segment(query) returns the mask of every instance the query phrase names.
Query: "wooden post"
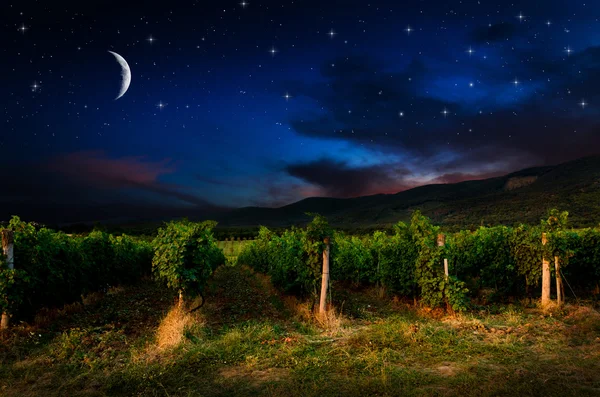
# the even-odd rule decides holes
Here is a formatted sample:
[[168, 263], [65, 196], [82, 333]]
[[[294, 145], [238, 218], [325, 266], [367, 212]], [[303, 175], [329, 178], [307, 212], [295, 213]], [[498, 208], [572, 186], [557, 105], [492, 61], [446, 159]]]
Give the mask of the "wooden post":
[[560, 273], [560, 265], [559, 258], [560, 257], [556, 256], [554, 257], [555, 265], [556, 278], [557, 300], [557, 306], [561, 306], [563, 302], [563, 293], [562, 279]]
[[326, 310], [326, 303], [327, 291], [329, 280], [329, 252], [330, 254], [329, 238], [325, 238], [324, 242], [325, 242], [326, 246], [323, 252], [323, 263], [322, 280], [320, 300], [320, 304], [319, 311], [320, 315], [325, 314]]
[[[551, 286], [550, 265], [548, 260], [544, 257], [542, 261], [542, 293], [541, 300], [542, 308], [546, 308], [549, 304], [551, 300], [550, 298]], [[542, 233], [542, 244], [546, 246], [547, 240], [546, 233]]]
[[[446, 236], [443, 234], [438, 234], [437, 239], [437, 244], [440, 248], [441, 247], [445, 246], [445, 240]], [[444, 258], [444, 272], [446, 279], [447, 279], [449, 275], [448, 264], [448, 259], [446, 258]]]
[[[4, 256], [6, 260], [6, 264], [10, 270], [14, 269], [14, 233], [12, 230], [4, 229], [2, 232], [2, 249]], [[4, 312], [1, 317], [0, 324], [0, 329], [7, 329], [9, 326], [10, 313]]]
[[183, 306], [184, 301], [183, 292], [182, 290], [179, 290], [178, 301], [178, 306], [180, 310]]

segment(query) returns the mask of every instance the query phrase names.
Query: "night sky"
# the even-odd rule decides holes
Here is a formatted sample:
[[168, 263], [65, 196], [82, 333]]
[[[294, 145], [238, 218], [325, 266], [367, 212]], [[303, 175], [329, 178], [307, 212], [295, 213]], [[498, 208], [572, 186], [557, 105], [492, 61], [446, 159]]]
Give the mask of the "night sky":
[[[379, 193], [393, 193], [427, 183], [446, 183], [496, 176], [530, 166], [552, 164], [600, 152], [600, 2], [588, 1], [439, 1], [209, 1], [20, 1], [3, 0], [0, 9], [2, 40], [0, 47], [1, 90], [0, 151], [0, 219], [15, 214], [32, 217], [50, 213], [61, 219], [112, 217], [255, 205], [279, 206], [312, 196], [350, 197]], [[128, 91], [118, 101], [122, 69], [108, 50], [122, 55], [131, 67], [132, 81]]]

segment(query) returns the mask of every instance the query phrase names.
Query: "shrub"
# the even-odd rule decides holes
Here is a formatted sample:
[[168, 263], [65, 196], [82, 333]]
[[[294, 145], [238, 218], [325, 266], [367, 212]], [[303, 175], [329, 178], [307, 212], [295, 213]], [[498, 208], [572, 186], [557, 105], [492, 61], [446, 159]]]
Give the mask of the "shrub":
[[401, 222], [394, 226], [394, 234], [389, 236], [382, 232], [374, 232], [371, 247], [376, 265], [379, 269], [379, 280], [383, 286], [393, 292], [404, 295], [410, 295], [415, 293], [415, 268], [418, 252], [409, 227], [405, 224]]
[[379, 252], [371, 248], [373, 243], [366, 239], [355, 236], [348, 236], [339, 232], [335, 232], [333, 240], [336, 246], [336, 254], [331, 257], [331, 269], [330, 271], [332, 280], [337, 280], [350, 281], [357, 285], [362, 284], [368, 284], [378, 280], [378, 268], [373, 257]]
[[510, 237], [511, 231], [508, 227], [502, 226], [488, 228], [482, 227], [473, 232], [462, 231], [450, 236], [447, 242], [448, 247], [447, 252], [449, 261], [452, 265], [455, 275], [466, 282], [471, 290], [484, 289], [494, 289], [498, 296], [510, 295], [517, 292], [520, 286], [516, 265], [511, 255]]
[[225, 258], [222, 252], [217, 246], [212, 234], [212, 230], [217, 222], [211, 221], [200, 223], [194, 223], [187, 221], [176, 222], [172, 221], [158, 231], [158, 235], [153, 242], [154, 250], [154, 255], [152, 259], [152, 269], [154, 277], [159, 281], [165, 283], [168, 287], [187, 294], [194, 294], [203, 290], [209, 277], [218, 266], [225, 263]]
[[[302, 295], [312, 295], [313, 299], [317, 297], [317, 286], [321, 278], [322, 260], [325, 247], [324, 238], [333, 236], [333, 231], [323, 217], [311, 213], [313, 220], [303, 229], [293, 227], [283, 232], [280, 237], [276, 235], [267, 228], [261, 227], [257, 240], [245, 245], [238, 258], [238, 263], [248, 265], [259, 271], [269, 275], [274, 285], [286, 292]], [[335, 255], [335, 239], [331, 240], [330, 253], [332, 259]]]
[[23, 222], [17, 217], [13, 217], [8, 225], [15, 235], [14, 248], [15, 270], [10, 270], [0, 263], [0, 306], [14, 315], [23, 315], [32, 314], [42, 306], [50, 307], [63, 305], [81, 299], [81, 295], [112, 285], [133, 282], [150, 269], [150, 246], [146, 243], [139, 243], [126, 236], [115, 238], [102, 232], [93, 232], [85, 238], [71, 237], [63, 233], [44, 228], [37, 227], [32, 223]]

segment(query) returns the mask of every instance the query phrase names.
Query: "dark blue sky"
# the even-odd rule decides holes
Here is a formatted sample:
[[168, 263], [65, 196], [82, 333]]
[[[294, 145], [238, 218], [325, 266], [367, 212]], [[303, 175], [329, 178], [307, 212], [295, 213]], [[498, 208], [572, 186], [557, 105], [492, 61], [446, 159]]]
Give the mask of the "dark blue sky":
[[[103, 216], [129, 215], [137, 209], [167, 213], [181, 208], [240, 207], [250, 205], [279, 206], [310, 196], [350, 197], [367, 194], [396, 192], [418, 185], [490, 177], [533, 165], [551, 164], [599, 152], [600, 56], [600, 2], [531, 1], [514, 3], [495, 1], [292, 1], [288, 2], [188, 1], [139, 2], [98, 0], [83, 2], [7, 1], [0, 8], [4, 41], [0, 44], [3, 118], [0, 125], [0, 170], [8, 171], [0, 198], [1, 216], [18, 213], [36, 217], [49, 211], [67, 218], [94, 218], [99, 207]], [[108, 50], [121, 54], [131, 66], [132, 82], [128, 92], [119, 100], [120, 68]]]

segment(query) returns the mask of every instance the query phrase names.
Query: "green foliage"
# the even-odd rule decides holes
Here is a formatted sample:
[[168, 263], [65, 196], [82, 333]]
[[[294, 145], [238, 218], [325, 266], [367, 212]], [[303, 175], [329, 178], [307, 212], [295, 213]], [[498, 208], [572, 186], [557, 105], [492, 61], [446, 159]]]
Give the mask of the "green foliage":
[[[293, 228], [285, 230], [279, 237], [265, 227], [261, 227], [258, 238], [247, 245], [238, 257], [238, 263], [250, 266], [256, 270], [268, 274], [274, 285], [284, 291], [301, 295], [311, 294], [315, 298], [317, 294], [317, 285], [321, 278], [323, 252], [326, 246], [324, 239], [333, 237], [333, 231], [325, 219], [319, 215], [311, 214], [314, 218], [305, 229]], [[335, 252], [335, 239], [331, 239], [330, 248], [331, 254]]]
[[27, 274], [25, 271], [18, 269], [9, 269], [5, 262], [5, 258], [0, 254], [0, 312], [15, 313], [16, 311], [22, 303], [26, 285], [28, 281]]
[[[293, 228], [276, 232], [261, 226], [256, 240], [246, 242], [237, 260], [271, 276], [272, 283], [285, 292], [316, 297], [320, 281], [325, 238], [330, 237], [331, 279], [362, 285], [379, 285], [396, 294], [420, 297], [423, 303], [430, 306], [445, 306], [462, 311], [469, 305], [468, 293], [490, 288], [498, 299], [516, 296], [540, 283], [542, 258], [558, 257], [567, 280], [576, 289], [589, 290], [597, 286], [600, 279], [600, 229], [568, 230], [568, 212], [551, 210], [538, 226], [494, 227], [480, 227], [447, 235], [445, 247], [437, 247], [437, 235], [441, 230], [418, 211], [413, 213], [410, 226], [401, 222], [386, 231], [375, 231], [370, 235], [351, 235], [333, 230], [322, 216], [311, 214], [314, 220], [304, 228]], [[55, 306], [81, 299], [81, 294], [121, 283], [131, 283], [152, 271], [155, 277], [172, 288], [192, 293], [202, 290], [211, 274], [225, 259], [213, 236], [214, 221], [194, 223], [188, 221], [170, 222], [160, 229], [152, 243], [127, 236], [114, 236], [100, 230], [93, 231], [84, 237], [72, 237], [14, 217], [7, 226], [15, 232], [15, 270], [9, 270], [0, 257], [0, 309], [15, 313], [30, 313], [42, 306]], [[450, 277], [445, 277], [443, 271], [443, 258], [449, 259]], [[541, 245], [542, 233], [546, 233], [547, 245]]]
[[576, 238], [576, 234], [566, 231], [568, 219], [568, 211], [561, 212], [556, 209], [550, 210], [546, 219], [542, 219], [541, 223], [541, 227], [547, 236], [547, 243], [542, 247], [544, 257], [551, 261], [555, 257], [560, 257], [562, 266], [568, 264], [569, 258], [573, 255], [573, 251], [571, 247], [574, 238]]
[[513, 229], [509, 239], [510, 248], [512, 257], [515, 261], [517, 273], [525, 278], [526, 287], [537, 286], [541, 278], [542, 270], [541, 264], [543, 255], [543, 250], [541, 242], [542, 236], [542, 231], [540, 227], [533, 227], [524, 225], [520, 225]]
[[169, 287], [187, 293], [196, 293], [202, 291], [208, 279], [218, 266], [225, 263], [225, 258], [222, 252], [217, 246], [211, 230], [216, 226], [216, 222], [208, 221], [201, 223], [194, 223], [187, 221], [171, 221], [159, 230], [157, 236], [153, 242], [154, 248], [154, 255], [152, 259], [152, 270], [155, 278], [164, 283]]
[[270, 252], [269, 245], [271, 240], [274, 235], [268, 228], [261, 226], [259, 230], [258, 237], [253, 241], [246, 245], [242, 251], [238, 256], [237, 260], [238, 262], [252, 267], [257, 271], [264, 273], [268, 273], [270, 260]]
[[433, 226], [426, 217], [422, 215], [420, 211], [415, 211], [411, 219], [410, 230], [418, 253], [415, 265], [415, 278], [420, 291], [421, 298], [426, 305], [434, 307], [441, 306], [444, 301], [444, 293], [446, 285], [444, 278], [443, 269], [440, 265], [442, 258], [442, 250], [437, 247], [437, 235], [439, 231], [439, 227]]
[[99, 231], [92, 232], [85, 238], [71, 237], [65, 234], [24, 222], [17, 217], [13, 217], [7, 226], [15, 232], [14, 249], [15, 270], [11, 270], [0, 264], [0, 305], [14, 315], [19, 314], [31, 314], [43, 306], [58, 306], [81, 299], [81, 294], [105, 288], [109, 285], [133, 282], [150, 271], [152, 249], [149, 244], [137, 242], [126, 236], [114, 237]]
[[447, 280], [445, 280], [444, 287], [444, 295], [447, 299], [447, 304], [455, 311], [463, 311], [467, 310], [470, 305], [470, 301], [468, 298], [469, 289], [466, 286], [465, 282], [459, 280], [453, 276], [449, 276]]
[[337, 231], [334, 235], [334, 239], [336, 247], [336, 255], [332, 256], [331, 265], [331, 279], [336, 280], [350, 281], [356, 284], [367, 284], [373, 282], [378, 278], [374, 255], [378, 253], [371, 248], [371, 242], [367, 239], [356, 236], [349, 236]]
[[274, 285], [286, 292], [296, 293], [302, 295], [316, 292], [316, 284], [319, 274], [309, 261], [308, 254], [305, 249], [306, 233], [304, 230], [292, 228], [291, 230], [287, 230], [280, 236], [274, 236], [269, 244], [269, 265], [267, 271]]
[[401, 222], [394, 226], [394, 233], [390, 235], [381, 231], [375, 231], [372, 236], [350, 236], [339, 232], [335, 232], [335, 254], [332, 258], [332, 279], [350, 281], [356, 284], [371, 284], [378, 283], [389, 291], [403, 295], [408, 295], [414, 292], [415, 285], [414, 270], [417, 252], [409, 227]]
[[371, 242], [371, 251], [375, 261], [375, 266], [379, 269], [377, 278], [385, 288], [392, 292], [404, 295], [409, 295], [415, 293], [415, 264], [417, 259], [418, 251], [416, 246], [413, 241], [411, 232], [409, 226], [404, 223], [400, 222], [394, 227], [392, 236], [382, 232], [374, 232]]
[[600, 282], [600, 228], [587, 228], [576, 233], [572, 232], [567, 233], [566, 238], [569, 251], [572, 256], [569, 257], [568, 262], [569, 266], [565, 269], [563, 269], [565, 277], [572, 286], [577, 286], [586, 290], [597, 287]]
[[447, 254], [454, 273], [464, 280], [472, 291], [480, 289], [494, 289], [497, 295], [502, 296], [513, 294], [517, 292], [520, 286], [516, 265], [511, 255], [511, 248], [509, 243], [511, 234], [511, 229], [504, 226], [498, 226], [489, 228], [481, 227], [474, 232], [466, 231], [461, 231], [449, 237], [447, 243], [448, 247]]

